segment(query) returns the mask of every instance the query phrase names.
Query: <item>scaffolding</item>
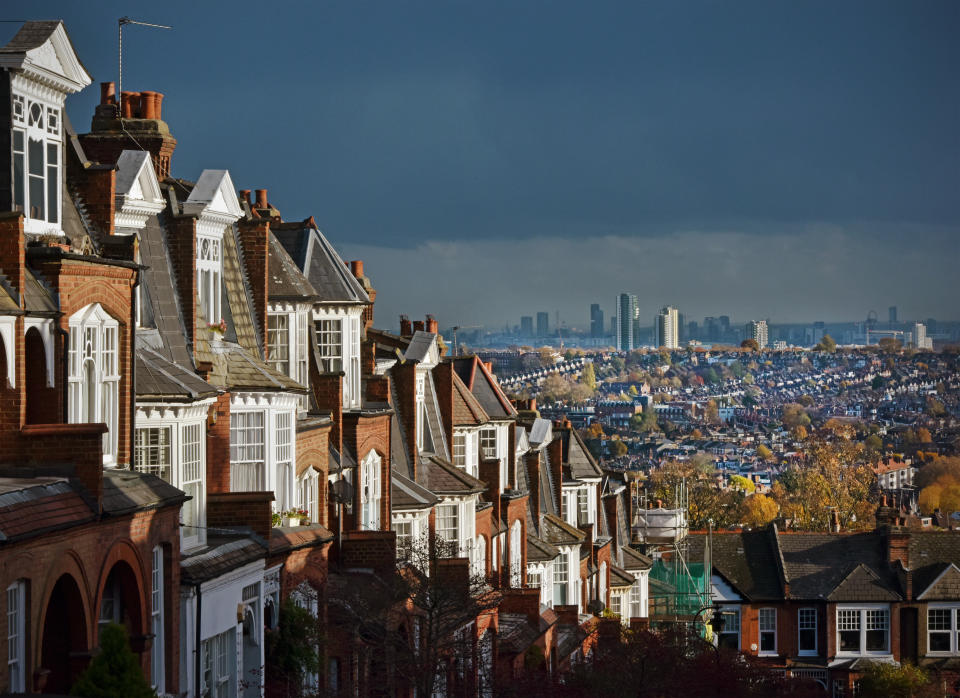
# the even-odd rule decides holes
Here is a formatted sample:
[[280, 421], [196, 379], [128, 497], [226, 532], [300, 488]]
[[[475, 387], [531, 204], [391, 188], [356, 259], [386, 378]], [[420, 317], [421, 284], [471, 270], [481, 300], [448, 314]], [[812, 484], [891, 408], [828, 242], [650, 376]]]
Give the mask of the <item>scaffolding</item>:
[[685, 479], [676, 488], [672, 507], [666, 508], [661, 500], [651, 500], [647, 491], [636, 488], [631, 494], [634, 503], [632, 529], [633, 542], [641, 547], [654, 562], [649, 574], [649, 593], [650, 615], [652, 622], [700, 621], [699, 612], [711, 603], [711, 570], [709, 537], [700, 553], [693, 556], [700, 559], [692, 559], [687, 518], [688, 494]]

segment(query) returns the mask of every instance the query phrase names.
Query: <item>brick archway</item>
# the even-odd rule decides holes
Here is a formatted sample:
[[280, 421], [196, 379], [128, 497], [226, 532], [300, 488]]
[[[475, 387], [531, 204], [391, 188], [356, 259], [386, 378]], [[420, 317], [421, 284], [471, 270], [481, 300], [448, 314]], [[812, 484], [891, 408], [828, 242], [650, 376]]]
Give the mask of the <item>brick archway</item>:
[[76, 578], [67, 571], [57, 578], [44, 605], [42, 631], [38, 634], [40, 639], [39, 659], [37, 677], [46, 676], [44, 691], [56, 694], [66, 694], [76, 679], [86, 666], [88, 660], [90, 631], [89, 619], [82, 589]]
[[131, 648], [144, 658], [149, 649], [149, 644], [146, 640], [148, 613], [144, 568], [137, 550], [128, 541], [117, 541], [105, 558], [100, 572], [94, 606], [99, 619], [102, 610], [105, 592], [109, 595], [113, 603], [119, 603], [120, 608], [115, 612], [113, 619], [126, 626], [130, 638]]

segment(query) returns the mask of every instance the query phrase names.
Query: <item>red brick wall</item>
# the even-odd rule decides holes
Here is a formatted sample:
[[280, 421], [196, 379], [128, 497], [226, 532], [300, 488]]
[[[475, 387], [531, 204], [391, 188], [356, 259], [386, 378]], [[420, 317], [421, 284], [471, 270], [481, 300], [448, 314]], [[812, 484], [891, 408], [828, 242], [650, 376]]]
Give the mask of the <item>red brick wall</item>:
[[379, 574], [387, 575], [394, 573], [396, 562], [396, 537], [392, 531], [351, 531], [344, 532], [339, 553], [341, 566], [346, 569], [363, 568], [372, 569]]
[[102, 436], [106, 429], [104, 424], [75, 424], [27, 425], [22, 428], [21, 457], [27, 464], [38, 465], [42, 468], [43, 463], [61, 463], [68, 459], [75, 467], [75, 475], [98, 503], [102, 500], [103, 483]]
[[96, 229], [107, 235], [114, 235], [116, 169], [113, 165], [105, 166], [95, 166], [79, 171], [76, 177], [71, 177], [71, 182], [75, 187], [84, 204], [87, 217]]
[[[19, 212], [2, 212], [0, 216], [0, 273], [3, 273], [14, 290], [22, 296], [24, 287], [24, 249], [23, 214]], [[19, 306], [23, 308], [22, 298]]]
[[216, 418], [216, 424], [208, 424], [207, 431], [207, 460], [206, 467], [207, 489], [208, 494], [230, 492], [230, 393], [219, 394], [211, 408]]
[[312, 468], [319, 471], [317, 499], [314, 503], [319, 523], [329, 528], [328, 501], [329, 443], [330, 425], [318, 425], [305, 429], [298, 429], [296, 436], [296, 469], [298, 476], [308, 469]]
[[[343, 415], [343, 444], [357, 454], [358, 462], [362, 462], [371, 451], [376, 451], [381, 459], [381, 484], [380, 521], [382, 530], [391, 530], [391, 419], [389, 415], [368, 416], [361, 413], [351, 412]], [[356, 487], [355, 512], [359, 511], [360, 488]]]
[[416, 423], [415, 364], [410, 363], [395, 365], [391, 372], [396, 394], [396, 402], [394, 406], [399, 416], [401, 429], [403, 430], [409, 459], [413, 466], [415, 479], [417, 468], [419, 464], [416, 442]]
[[[54, 584], [64, 573], [73, 577], [80, 590], [83, 608], [76, 610], [76, 618], [85, 617], [84, 632], [86, 647], [91, 648], [96, 645], [98, 602], [105, 582], [115, 562], [122, 560], [133, 568], [137, 588], [129, 591], [125, 598], [134, 598], [140, 606], [140, 621], [149, 633], [149, 585], [153, 547], [160, 545], [165, 551], [164, 595], [166, 626], [166, 688], [169, 693], [179, 694], [179, 506], [101, 520], [73, 528], [6, 545], [0, 570], [0, 584], [4, 589], [18, 579], [27, 581], [27, 687], [31, 689], [35, 671], [41, 667], [43, 619]], [[142, 667], [149, 677], [150, 663], [149, 641], [134, 637], [132, 643], [139, 650]], [[0, 665], [0, 686], [8, 683], [8, 664], [3, 661]], [[7, 633], [0, 635], [0, 651], [6, 656]], [[6, 594], [0, 600], [0, 614], [6, 615]], [[81, 669], [86, 659], [80, 657], [77, 668]]]
[[249, 526], [258, 535], [269, 541], [271, 529], [272, 506], [275, 496], [273, 492], [233, 492], [207, 493], [207, 526], [211, 528], [223, 528]]
[[241, 219], [238, 224], [240, 242], [243, 249], [243, 261], [246, 273], [249, 280], [255, 315], [255, 323], [261, 334], [265, 357], [267, 353], [266, 330], [267, 326], [268, 284], [269, 274], [268, 270], [269, 222], [263, 219]]
[[310, 381], [319, 412], [329, 413], [332, 420], [332, 426], [329, 438], [331, 444], [338, 452], [342, 454], [343, 444], [342, 422], [343, 408], [343, 372], [331, 373], [320, 373], [315, 362], [311, 357], [310, 364]]
[[167, 216], [167, 226], [168, 248], [172, 262], [177, 291], [184, 320], [188, 343], [192, 345], [194, 341], [197, 315], [196, 241], [196, 216]]
[[442, 422], [448, 444], [453, 444], [453, 378], [454, 370], [452, 362], [441, 362], [432, 370]]

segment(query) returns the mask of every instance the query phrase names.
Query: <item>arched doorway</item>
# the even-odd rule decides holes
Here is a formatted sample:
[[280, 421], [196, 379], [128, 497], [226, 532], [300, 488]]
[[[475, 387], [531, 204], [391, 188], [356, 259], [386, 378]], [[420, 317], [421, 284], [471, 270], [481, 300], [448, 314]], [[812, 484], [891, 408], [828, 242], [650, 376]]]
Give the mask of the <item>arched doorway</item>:
[[67, 694], [78, 675], [85, 668], [87, 657], [87, 625], [81, 593], [74, 578], [68, 574], [64, 574], [57, 581], [50, 596], [44, 620], [42, 640], [41, 661], [42, 669], [49, 671], [45, 691], [54, 694]]
[[143, 594], [137, 576], [127, 562], [122, 560], [114, 564], [103, 586], [98, 614], [98, 635], [100, 627], [110, 623], [117, 623], [125, 626], [134, 652], [142, 653], [144, 649], [143, 644]]
[[47, 380], [46, 350], [43, 338], [39, 331], [35, 327], [31, 327], [25, 334], [25, 358], [26, 420], [28, 424], [52, 423], [56, 421], [48, 413], [49, 409], [57, 403], [55, 399], [43, 399], [48, 391]]

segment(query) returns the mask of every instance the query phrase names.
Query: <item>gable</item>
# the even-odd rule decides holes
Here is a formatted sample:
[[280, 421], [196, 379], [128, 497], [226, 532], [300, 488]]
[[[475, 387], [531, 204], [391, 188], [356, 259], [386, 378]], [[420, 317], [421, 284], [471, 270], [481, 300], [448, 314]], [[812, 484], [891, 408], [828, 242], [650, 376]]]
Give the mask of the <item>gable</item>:
[[207, 169], [203, 171], [200, 177], [183, 206], [185, 212], [199, 214], [210, 214], [232, 220], [239, 219], [243, 214], [228, 171]]
[[75, 93], [92, 83], [92, 78], [83, 66], [74, 50], [62, 21], [31, 21], [25, 23], [11, 41], [0, 49], [0, 67], [22, 72], [27, 78], [46, 85], [64, 93]]
[[920, 600], [953, 601], [960, 600], [960, 568], [958, 568], [956, 563], [950, 562], [926, 589], [916, 597]]
[[900, 595], [881, 580], [873, 570], [861, 563], [856, 566], [836, 587], [828, 596], [829, 601], [854, 601], [858, 602], [875, 601], [895, 601], [900, 600]]
[[163, 205], [163, 199], [149, 153], [144, 151], [124, 150], [117, 161], [116, 187], [116, 194], [118, 199], [122, 197], [127, 201], [142, 201]]

